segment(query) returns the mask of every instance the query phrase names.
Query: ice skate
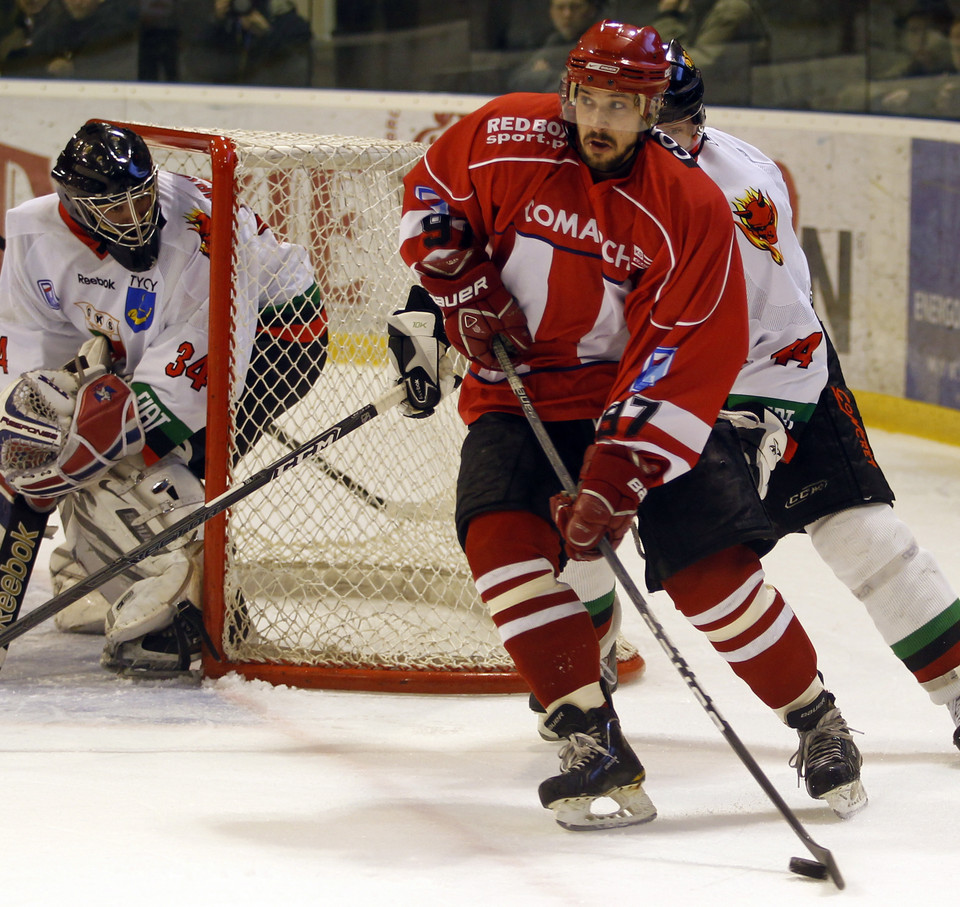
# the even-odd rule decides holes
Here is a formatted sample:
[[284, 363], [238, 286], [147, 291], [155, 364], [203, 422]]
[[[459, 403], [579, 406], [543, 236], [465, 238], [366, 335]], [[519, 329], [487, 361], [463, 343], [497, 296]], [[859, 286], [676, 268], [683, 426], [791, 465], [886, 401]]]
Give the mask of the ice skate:
[[788, 724], [796, 728], [799, 736], [799, 745], [789, 764], [797, 770], [798, 780], [803, 778], [810, 797], [824, 800], [840, 818], [849, 818], [865, 807], [869, 800], [860, 779], [862, 757], [852, 738], [852, 731], [835, 705], [835, 699], [831, 693], [824, 691], [812, 705], [788, 714]]
[[178, 606], [175, 618], [168, 626], [140, 637], [116, 643], [107, 642], [101, 656], [101, 667], [122, 676], [146, 679], [158, 679], [192, 677], [199, 678], [199, 669], [192, 666], [200, 659], [202, 643], [208, 638], [203, 628], [200, 609], [189, 602], [183, 602]]
[[955, 729], [953, 735], [953, 743], [960, 750], [960, 695], [948, 703], [947, 706], [955, 725]]
[[[566, 741], [560, 750], [561, 774], [547, 779], [539, 787], [541, 805], [554, 811], [556, 820], [562, 827], [572, 830], [603, 829], [645, 823], [657, 817], [656, 809], [642, 788], [646, 771], [621, 733], [619, 721], [612, 708], [605, 705], [585, 712], [568, 703], [562, 705], [547, 718], [547, 727]], [[594, 805], [604, 797], [614, 801], [619, 808], [607, 813], [593, 812]]]

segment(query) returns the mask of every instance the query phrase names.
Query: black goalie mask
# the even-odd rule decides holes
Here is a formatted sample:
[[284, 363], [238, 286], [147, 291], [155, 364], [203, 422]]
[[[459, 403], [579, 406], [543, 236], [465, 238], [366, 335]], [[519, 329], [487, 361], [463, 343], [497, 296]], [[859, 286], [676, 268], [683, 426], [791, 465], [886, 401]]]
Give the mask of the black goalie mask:
[[157, 195], [157, 171], [144, 140], [132, 131], [104, 123], [87, 123], [73, 136], [61, 153], [51, 173], [60, 200], [69, 215], [87, 234], [101, 243], [104, 250], [126, 269], [136, 272], [148, 271], [157, 261], [160, 237], [160, 208]]

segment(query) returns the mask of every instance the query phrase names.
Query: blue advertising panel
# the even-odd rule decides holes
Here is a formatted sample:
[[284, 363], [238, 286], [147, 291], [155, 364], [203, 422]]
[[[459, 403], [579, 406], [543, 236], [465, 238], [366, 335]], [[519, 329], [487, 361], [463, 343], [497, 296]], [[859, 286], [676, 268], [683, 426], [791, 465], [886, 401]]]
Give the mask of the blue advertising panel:
[[912, 146], [909, 279], [906, 392], [907, 398], [960, 409], [960, 144], [914, 139]]

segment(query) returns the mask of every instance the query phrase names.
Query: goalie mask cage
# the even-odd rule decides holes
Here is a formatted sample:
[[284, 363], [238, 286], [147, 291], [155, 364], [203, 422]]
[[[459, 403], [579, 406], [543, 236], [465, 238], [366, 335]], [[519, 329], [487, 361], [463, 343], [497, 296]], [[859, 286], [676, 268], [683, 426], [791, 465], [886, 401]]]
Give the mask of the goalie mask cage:
[[[249, 678], [304, 687], [445, 693], [526, 691], [475, 588], [453, 527], [454, 492], [463, 427], [452, 399], [427, 420], [409, 420], [390, 410], [323, 451], [321, 459], [305, 461], [205, 524], [204, 621], [223, 658], [204, 652], [204, 674], [215, 677], [233, 671]], [[212, 181], [212, 212], [209, 245], [211, 271], [206, 493], [208, 501], [381, 394], [391, 383], [385, 340], [385, 316], [404, 304], [411, 278], [396, 250], [403, 177], [425, 150], [423, 145], [388, 140], [243, 131], [186, 130], [119, 122], [144, 136], [159, 168]], [[243, 457], [236, 457], [237, 399], [244, 380], [234, 361], [235, 287], [248, 260], [235, 217], [241, 202], [257, 213], [279, 238], [308, 250], [329, 322], [327, 366], [304, 398], [264, 429], [263, 437]], [[621, 676], [639, 672], [644, 661], [622, 637], [618, 649]], [[283, 336], [290, 313], [279, 307], [270, 311], [267, 337]]]

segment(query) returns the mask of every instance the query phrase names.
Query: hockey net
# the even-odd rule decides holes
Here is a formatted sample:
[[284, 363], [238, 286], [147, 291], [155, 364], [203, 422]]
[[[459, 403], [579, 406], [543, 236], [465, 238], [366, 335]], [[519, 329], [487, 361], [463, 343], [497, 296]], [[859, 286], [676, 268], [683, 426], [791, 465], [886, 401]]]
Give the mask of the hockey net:
[[[408, 420], [392, 409], [281, 476], [205, 525], [205, 624], [222, 657], [204, 656], [204, 672], [211, 677], [235, 671], [247, 677], [297, 686], [423, 692], [509, 692], [525, 690], [477, 594], [453, 528], [454, 492], [463, 427], [451, 399], [427, 420]], [[211, 276], [211, 344], [208, 374], [207, 497], [208, 501], [374, 399], [391, 386], [384, 328], [386, 316], [405, 302], [411, 278], [396, 250], [403, 177], [426, 149], [418, 144], [365, 138], [240, 131], [185, 130], [126, 123], [146, 139], [160, 168], [212, 181]], [[236, 455], [237, 400], [243, 381], [233, 363], [233, 289], [248, 259], [234, 217], [241, 202], [255, 211], [279, 238], [308, 249], [329, 321], [330, 338], [327, 365], [303, 400], [264, 428], [263, 438], [239, 459]], [[638, 672], [644, 664], [634, 647], [619, 639], [620, 676]], [[289, 312], [270, 309], [269, 336], [283, 336]]]

